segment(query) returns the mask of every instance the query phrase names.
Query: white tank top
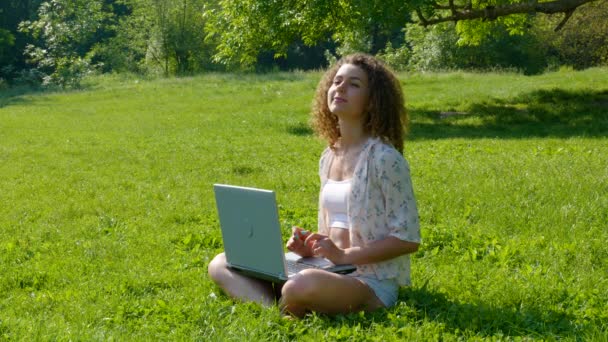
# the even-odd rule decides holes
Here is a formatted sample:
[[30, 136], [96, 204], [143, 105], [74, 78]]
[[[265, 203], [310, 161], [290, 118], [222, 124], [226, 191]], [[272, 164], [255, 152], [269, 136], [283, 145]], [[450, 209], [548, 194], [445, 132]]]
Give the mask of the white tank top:
[[321, 199], [323, 207], [328, 211], [329, 227], [347, 229], [349, 229], [350, 224], [347, 213], [348, 203], [348, 199], [351, 187], [351, 180], [336, 181], [328, 179], [322, 190]]

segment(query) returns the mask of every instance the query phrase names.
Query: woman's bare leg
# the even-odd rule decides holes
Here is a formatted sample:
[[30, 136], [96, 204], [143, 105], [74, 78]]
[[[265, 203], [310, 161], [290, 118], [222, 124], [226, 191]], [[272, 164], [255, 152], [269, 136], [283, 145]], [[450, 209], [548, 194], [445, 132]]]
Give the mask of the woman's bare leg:
[[347, 313], [361, 310], [372, 311], [384, 307], [383, 303], [379, 300], [371, 289], [364, 283], [350, 276], [341, 275], [319, 270], [310, 269], [301, 272], [296, 276], [285, 283], [282, 289], [281, 305], [282, 309], [300, 318], [310, 311], [327, 314], [334, 314]]
[[259, 303], [266, 306], [274, 305], [275, 301], [275, 296], [272, 283], [257, 279], [248, 277], [233, 270], [228, 267], [224, 252], [216, 256], [209, 264], [208, 269], [208, 273], [211, 278], [225, 293], [234, 298], [244, 301], [251, 301]]

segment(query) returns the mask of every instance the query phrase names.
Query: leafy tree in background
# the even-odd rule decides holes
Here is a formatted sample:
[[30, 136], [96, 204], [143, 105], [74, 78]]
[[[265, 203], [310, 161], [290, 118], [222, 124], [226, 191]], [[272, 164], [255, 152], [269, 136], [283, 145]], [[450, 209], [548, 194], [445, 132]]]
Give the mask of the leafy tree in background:
[[[596, 1], [581, 7], [569, 18], [569, 22], [559, 30], [555, 30], [565, 19], [560, 15], [542, 15], [536, 14], [512, 16], [501, 21], [492, 21], [480, 26], [475, 26], [471, 20], [464, 26], [462, 21], [456, 24], [449, 22], [442, 22], [426, 27], [414, 23], [406, 25], [405, 36], [406, 43], [396, 48], [389, 46], [381, 55], [389, 64], [398, 69], [437, 71], [449, 69], [471, 69], [478, 70], [495, 69], [516, 69], [528, 74], [539, 73], [546, 69], [562, 65], [568, 65], [579, 68], [608, 64], [608, 1]], [[526, 30], [513, 31], [514, 23]], [[463, 32], [469, 39], [463, 39]], [[504, 23], [507, 19], [513, 22]]]
[[77, 86], [82, 76], [92, 71], [93, 67], [90, 63], [90, 57], [88, 53], [96, 42], [98, 33], [104, 26], [104, 22], [112, 15], [106, 11], [102, 0], [53, 0], [43, 2], [38, 9], [38, 19], [33, 21], [25, 21], [20, 24], [20, 30], [31, 35], [38, 42], [26, 46], [25, 53], [44, 75], [42, 84], [54, 84], [64, 87]]
[[15, 43], [15, 36], [9, 31], [0, 27], [0, 62], [3, 65], [7, 64], [10, 59], [10, 53]]
[[[510, 0], [270, 0], [20, 0], [2, 0], [0, 7], [0, 78], [34, 79], [44, 75], [44, 83], [75, 87], [83, 75], [95, 70], [106, 72], [157, 72], [165, 75], [198, 73], [202, 71], [235, 68], [271, 70], [277, 65], [290, 68], [318, 67], [321, 59], [328, 61], [355, 50], [379, 54], [391, 64], [400, 68], [432, 70], [459, 68], [516, 68], [529, 73], [540, 72], [545, 65], [565, 63], [579, 68], [606, 63], [607, 37], [606, 0], [550, 0], [546, 1]], [[556, 13], [549, 18], [534, 13]], [[30, 70], [25, 58], [35, 67]]]
[[140, 10], [146, 6], [138, 6], [136, 1], [128, 0], [117, 0], [112, 5], [115, 16], [108, 29], [111, 33], [103, 40], [97, 42], [91, 49], [90, 53], [92, 61], [100, 66], [101, 72], [129, 72], [142, 73], [146, 71], [145, 60], [146, 53], [151, 34], [152, 26], [147, 12]]
[[0, 3], [0, 78], [11, 80], [17, 77], [22, 77], [27, 67], [26, 61], [23, 52], [26, 45], [33, 41], [30, 37], [18, 31], [19, 23], [25, 20], [31, 20], [35, 18], [37, 14], [37, 9], [42, 0], [2, 0]]
[[[460, 38], [455, 29], [455, 23], [440, 23], [427, 29], [415, 24], [408, 24], [405, 31], [406, 43], [401, 48], [408, 57], [407, 62], [400, 65], [394, 65], [395, 68], [421, 71], [468, 70], [513, 69], [522, 71], [526, 74], [533, 74], [541, 72], [546, 66], [545, 53], [536, 36], [531, 34], [511, 35], [505, 27], [501, 25], [494, 26], [491, 31], [492, 39], [482, 39], [474, 46], [459, 44]], [[389, 65], [391, 63], [389, 54]]]
[[95, 45], [92, 52], [96, 60], [103, 61], [104, 65], [104, 71], [145, 73], [150, 72], [159, 72], [165, 75], [180, 74], [190, 74], [217, 68], [211, 60], [215, 48], [214, 43], [205, 38], [207, 20], [205, 16], [206, 10], [214, 2], [199, 0], [118, 0], [115, 5], [123, 6], [121, 10], [117, 15], [113, 31], [115, 35]]
[[[392, 31], [394, 27], [404, 27], [407, 23], [416, 22], [425, 26], [430, 26], [449, 21], [457, 22], [456, 28], [461, 45], [479, 45], [481, 41], [496, 32], [496, 27], [501, 27], [511, 34], [522, 34], [528, 30], [529, 16], [533, 13], [564, 13], [562, 21], [558, 23], [557, 28], [563, 27], [568, 19], [577, 8], [595, 0], [555, 0], [542, 2], [525, 0], [451, 0], [439, 1], [417, 0], [386, 1], [376, 0], [356, 0], [350, 1], [328, 0], [315, 0], [303, 1], [295, 0], [267, 1], [245, 0], [240, 1], [220, 0], [219, 8], [213, 10], [214, 25], [210, 32], [218, 36], [219, 45], [215, 60], [230, 65], [251, 66], [255, 64], [258, 53], [264, 50], [274, 50], [276, 56], [283, 56], [290, 44], [300, 38], [306, 45], [314, 45], [328, 37], [332, 37], [346, 53], [350, 50], [378, 51], [379, 45], [375, 34], [384, 30]], [[411, 13], [416, 13], [415, 17], [411, 19]]]
[[[205, 5], [210, 1], [196, 0], [49, 0], [40, 3], [34, 16], [27, 16], [19, 25], [19, 34], [29, 37], [29, 41], [20, 51], [34, 67], [35, 75], [40, 75], [44, 84], [52, 84], [64, 87], [78, 86], [81, 78], [88, 73], [98, 70], [105, 72], [117, 71], [147, 72], [158, 67], [165, 75], [197, 73], [210, 67], [214, 46], [205, 40]], [[9, 31], [0, 42], [0, 53], [13, 42], [9, 40], [13, 32]]]
[[[529, 0], [496, 0], [492, 1], [482, 0], [443, 0], [439, 1], [422, 1], [414, 5], [420, 23], [426, 26], [432, 25], [444, 22], [469, 22], [477, 20], [482, 20], [489, 21], [507, 18], [512, 15], [533, 14], [541, 13], [550, 14], [563, 13], [564, 17], [555, 29], [558, 30], [566, 23], [574, 11], [583, 5], [598, 0], [551, 0], [547, 1]], [[503, 22], [508, 25], [512, 23], [508, 19]]]
[[343, 53], [354, 50], [377, 51], [384, 46], [394, 32], [398, 32], [409, 16], [405, 0], [366, 0], [342, 1], [322, 0], [300, 1], [296, 0], [272, 1], [244, 0], [240, 1], [220, 0], [219, 7], [208, 10], [208, 15], [213, 19], [209, 28], [209, 34], [219, 43], [215, 60], [229, 66], [252, 67], [257, 61], [257, 57], [260, 51], [275, 51], [275, 57], [283, 57], [293, 42], [300, 41], [309, 46], [313, 46], [330, 38], [341, 46]]
[[153, 24], [153, 34], [148, 46], [148, 57], [154, 62], [162, 66], [166, 76], [171, 73], [184, 74], [200, 71], [201, 60], [205, 56], [210, 57], [212, 48], [208, 47], [205, 42], [205, 1], [199, 0], [151, 0]]
[[534, 33], [542, 44], [544, 49], [548, 51], [548, 58], [553, 65], [568, 65], [577, 69], [581, 69], [599, 65], [608, 65], [608, 1], [600, 1], [583, 7], [572, 15], [568, 25], [564, 26], [561, 31], [556, 32], [552, 29], [560, 18], [546, 17], [537, 17], [534, 26]]

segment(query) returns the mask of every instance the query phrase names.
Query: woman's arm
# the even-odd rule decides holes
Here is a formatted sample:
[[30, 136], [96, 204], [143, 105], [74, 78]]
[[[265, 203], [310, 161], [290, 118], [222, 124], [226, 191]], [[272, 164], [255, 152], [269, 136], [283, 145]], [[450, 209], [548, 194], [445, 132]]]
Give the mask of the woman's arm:
[[337, 247], [335, 243], [326, 236], [318, 234], [312, 234], [306, 239], [305, 243], [315, 255], [319, 255], [324, 257], [336, 264], [363, 264], [376, 263], [395, 258], [402, 255], [417, 252], [419, 243], [401, 240], [398, 238], [391, 236], [381, 240], [375, 241], [364, 247], [351, 247], [343, 249]]
[[419, 246], [419, 243], [402, 240], [392, 236], [387, 237], [387, 238], [369, 243], [366, 247], [352, 247], [342, 250], [342, 254], [339, 258], [340, 264], [367, 264], [380, 262], [395, 258], [399, 256], [416, 252]]

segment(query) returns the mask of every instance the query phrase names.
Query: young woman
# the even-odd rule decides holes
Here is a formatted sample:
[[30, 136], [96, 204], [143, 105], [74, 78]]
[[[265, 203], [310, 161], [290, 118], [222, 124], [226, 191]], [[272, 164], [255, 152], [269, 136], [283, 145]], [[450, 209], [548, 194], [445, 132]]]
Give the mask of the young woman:
[[353, 264], [357, 266], [356, 272], [344, 275], [313, 269], [303, 271], [283, 284], [272, 284], [245, 276], [227, 268], [224, 254], [217, 255], [208, 266], [209, 276], [227, 293], [234, 298], [272, 305], [278, 297], [282, 309], [298, 318], [311, 311], [328, 314], [337, 314], [363, 310], [370, 311], [395, 305], [399, 286], [410, 284], [410, 265], [409, 254], [417, 251], [420, 241], [419, 220], [408, 165], [402, 155], [404, 131], [408, 122], [400, 83], [393, 73], [371, 55], [356, 54], [345, 57], [327, 71], [318, 86], [312, 113], [314, 127], [318, 135], [328, 141], [328, 146], [321, 155], [319, 172], [321, 181], [319, 208], [319, 225], [317, 233], [307, 234], [297, 227], [293, 227], [293, 235], [286, 244], [288, 249], [303, 256], [320, 255], [337, 264]]

